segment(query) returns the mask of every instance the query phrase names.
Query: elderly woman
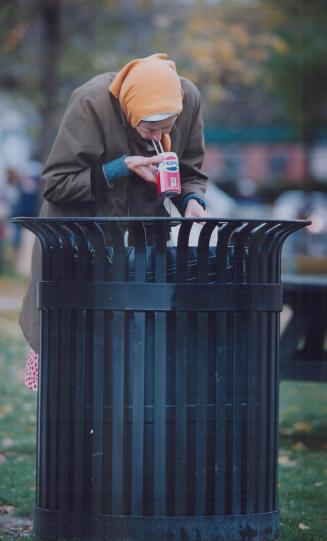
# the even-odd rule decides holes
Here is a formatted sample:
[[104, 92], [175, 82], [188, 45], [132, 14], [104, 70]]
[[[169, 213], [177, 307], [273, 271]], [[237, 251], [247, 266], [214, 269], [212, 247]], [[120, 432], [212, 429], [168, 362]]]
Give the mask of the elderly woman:
[[[40, 216], [167, 216], [163, 195], [157, 193], [156, 166], [163, 158], [155, 153], [152, 140], [162, 143], [164, 151], [174, 151], [179, 158], [181, 179], [181, 194], [173, 200], [180, 212], [188, 217], [206, 217], [204, 196], [207, 178], [200, 170], [204, 156], [203, 123], [201, 113], [201, 100], [199, 92], [192, 82], [177, 75], [175, 64], [163, 54], [155, 54], [146, 58], [130, 62], [118, 73], [105, 73], [94, 78], [73, 92], [43, 172], [43, 201]], [[29, 355], [25, 381], [30, 388], [37, 389], [37, 356], [39, 337], [39, 324], [35, 301], [36, 295], [37, 257], [33, 257], [33, 277], [24, 301], [20, 321], [24, 335], [34, 351]], [[98, 175], [91, 175], [92, 167], [96, 168]]]

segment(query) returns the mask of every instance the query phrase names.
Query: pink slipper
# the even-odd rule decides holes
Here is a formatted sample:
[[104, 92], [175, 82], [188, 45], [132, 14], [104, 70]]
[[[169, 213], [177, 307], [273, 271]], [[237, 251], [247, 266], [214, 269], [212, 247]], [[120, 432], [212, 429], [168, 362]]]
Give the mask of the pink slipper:
[[33, 351], [30, 351], [27, 356], [26, 361], [25, 373], [24, 380], [25, 385], [31, 390], [38, 391], [38, 354]]

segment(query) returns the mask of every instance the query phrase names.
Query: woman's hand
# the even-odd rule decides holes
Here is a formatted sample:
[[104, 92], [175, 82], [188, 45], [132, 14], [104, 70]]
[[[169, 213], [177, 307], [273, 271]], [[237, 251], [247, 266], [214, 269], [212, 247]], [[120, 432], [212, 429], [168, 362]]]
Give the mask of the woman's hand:
[[128, 169], [147, 182], [157, 184], [157, 171], [155, 165], [159, 164], [164, 159], [162, 155], [158, 155], [150, 157], [134, 156], [129, 156], [125, 158], [125, 164], [127, 165]]
[[[204, 218], [209, 217], [209, 214], [204, 210], [202, 206], [198, 201], [194, 199], [190, 199], [187, 204], [184, 216], [188, 218]], [[202, 225], [206, 222], [200, 222]]]

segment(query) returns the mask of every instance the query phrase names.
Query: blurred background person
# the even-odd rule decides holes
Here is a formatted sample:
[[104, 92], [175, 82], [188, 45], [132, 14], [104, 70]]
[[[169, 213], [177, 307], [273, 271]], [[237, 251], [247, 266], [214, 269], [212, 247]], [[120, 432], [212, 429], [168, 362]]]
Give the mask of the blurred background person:
[[[27, 164], [24, 172], [9, 166], [6, 172], [7, 176], [7, 184], [12, 189], [10, 217], [18, 216], [35, 217], [38, 215], [39, 208], [41, 164], [36, 161], [32, 161]], [[29, 276], [31, 268], [31, 258], [34, 235], [15, 224], [11, 224], [11, 228], [10, 243], [13, 250], [15, 271], [20, 275]]]

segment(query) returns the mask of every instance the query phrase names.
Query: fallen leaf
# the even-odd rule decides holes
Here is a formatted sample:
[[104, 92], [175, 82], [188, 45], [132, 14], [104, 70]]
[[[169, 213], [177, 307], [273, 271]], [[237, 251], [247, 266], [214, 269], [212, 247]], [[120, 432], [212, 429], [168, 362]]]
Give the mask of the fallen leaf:
[[6, 455], [0, 454], [0, 465], [5, 464], [7, 461], [6, 457], [4, 456]]
[[298, 390], [293, 387], [292, 387], [290, 388], [289, 388], [287, 392], [288, 396], [294, 397], [294, 396], [298, 395]]
[[290, 459], [287, 454], [280, 454], [279, 457], [278, 461], [280, 465], [290, 467], [294, 467], [298, 462], [299, 461]]
[[307, 433], [311, 431], [312, 429], [312, 425], [306, 422], [300, 421], [298, 422], [296, 422], [293, 426], [294, 431], [299, 432], [305, 432]]
[[16, 463], [20, 463], [25, 461], [27, 458], [27, 456], [25, 455], [18, 455], [17, 457], [16, 455], [15, 461]]
[[298, 451], [303, 451], [307, 450], [307, 447], [302, 443], [304, 442], [297, 442], [292, 445], [292, 449]]
[[4, 506], [0, 506], [0, 514], [10, 514], [14, 513], [15, 509], [13, 506], [7, 505], [2, 505]]
[[33, 404], [27, 403], [26, 403], [22, 405], [22, 409], [26, 412], [31, 411], [33, 406], [31, 405]]
[[300, 408], [299, 406], [295, 404], [291, 404], [288, 408], [288, 411], [293, 412], [299, 412]]
[[0, 405], [0, 419], [4, 419], [7, 415], [13, 412], [13, 405], [10, 403], [7, 403]]
[[295, 424], [290, 427], [285, 428], [281, 429], [281, 434], [291, 436], [299, 432], [309, 433], [312, 429], [312, 425], [308, 423], [304, 422], [296, 422]]
[[285, 436], [292, 436], [294, 433], [293, 429], [287, 428], [283, 429], [281, 429], [280, 433]]
[[14, 441], [10, 438], [4, 438], [1, 442], [1, 447], [5, 449], [8, 449], [14, 445]]
[[324, 483], [322, 482], [317, 482], [313, 485], [316, 487], [320, 487], [324, 485]]
[[310, 527], [302, 523], [299, 523], [298, 526], [298, 528], [302, 530], [306, 530], [310, 529]]

